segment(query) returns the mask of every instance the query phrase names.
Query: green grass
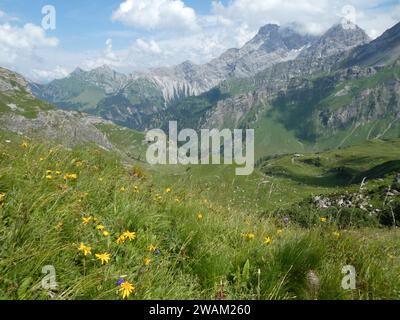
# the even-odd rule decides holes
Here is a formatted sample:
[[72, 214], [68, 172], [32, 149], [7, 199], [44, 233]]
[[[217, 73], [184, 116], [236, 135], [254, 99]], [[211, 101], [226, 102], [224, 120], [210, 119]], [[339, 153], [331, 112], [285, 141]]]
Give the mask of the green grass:
[[[29, 119], [33, 119], [37, 117], [38, 112], [43, 111], [53, 110], [54, 108], [53, 106], [47, 103], [37, 99], [28, 94], [24, 91], [16, 92], [12, 94], [8, 94], [0, 92], [0, 113], [10, 113], [24, 116], [24, 117]], [[9, 105], [14, 105], [16, 109], [14, 111]]]
[[[300, 187], [293, 177], [265, 176], [258, 171], [248, 177], [232, 176], [233, 168], [228, 166], [164, 167], [144, 167], [145, 178], [138, 178], [135, 164], [123, 164], [117, 156], [93, 146], [79, 146], [71, 150], [59, 146], [39, 144], [13, 136], [2, 135], [0, 145], [0, 190], [3, 194], [0, 211], [0, 275], [0, 299], [120, 299], [116, 282], [122, 276], [136, 287], [132, 299], [398, 299], [400, 284], [400, 247], [398, 230], [383, 228], [349, 228], [340, 231], [333, 217], [324, 223], [318, 221], [311, 227], [303, 228], [297, 223], [284, 224], [274, 210], [291, 197], [293, 202], [321, 189], [305, 183]], [[363, 160], [363, 152], [371, 151], [371, 146], [342, 150], [342, 158], [336, 158], [334, 152], [329, 154], [336, 162], [323, 153], [323, 167], [334, 166], [358, 154], [360, 158], [348, 163], [351, 168], [366, 170], [390, 158], [398, 156], [397, 142], [386, 144], [382, 142], [373, 147], [380, 153]], [[341, 288], [341, 268], [348, 264], [355, 265], [357, 272], [357, 290], [347, 291]], [[54, 265], [56, 272], [58, 288], [50, 291], [41, 288], [42, 268], [46, 265]], [[302, 170], [303, 175], [321, 173], [322, 169], [309, 169], [307, 164], [290, 162], [287, 156], [268, 163], [295, 169], [293, 175]], [[126, 230], [136, 232], [138, 238], [121, 244], [115, 243], [118, 236]], [[312, 271], [320, 278], [320, 287], [316, 290], [307, 283], [307, 274]], [[95, 253], [111, 253], [111, 261], [102, 266]], [[78, 249], [81, 242], [93, 249], [86, 258]], [[102, 224], [111, 235], [107, 238], [95, 227]], [[155, 254], [147, 249], [151, 244], [160, 249], [160, 254]], [[77, 180], [64, 180], [65, 174], [77, 174]], [[95, 217], [97, 221], [84, 224], [83, 217]], [[271, 237], [272, 243], [264, 244], [265, 237]], [[144, 259], [151, 259], [151, 263], [145, 266]], [[270, 196], [271, 180], [275, 185]], [[11, 143], [2, 142], [7, 138], [12, 139]], [[247, 201], [240, 206], [235, 201]], [[334, 192], [332, 188], [325, 187], [326, 191]], [[259, 185], [268, 178], [270, 182]], [[339, 230], [340, 237], [333, 235]]]

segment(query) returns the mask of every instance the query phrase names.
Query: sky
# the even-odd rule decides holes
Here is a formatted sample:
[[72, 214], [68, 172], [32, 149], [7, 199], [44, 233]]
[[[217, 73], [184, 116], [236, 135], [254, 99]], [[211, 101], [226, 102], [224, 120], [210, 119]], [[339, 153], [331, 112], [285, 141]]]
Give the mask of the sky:
[[242, 46], [256, 34], [260, 27], [268, 23], [283, 25], [295, 22], [300, 32], [316, 34], [321, 34], [334, 24], [345, 18], [361, 26], [373, 39], [400, 21], [400, 0], [226, 0], [98, 0], [94, 1], [62, 0], [0, 0], [0, 66], [19, 72], [32, 81], [45, 82], [66, 76], [77, 67], [88, 70], [104, 65], [108, 65], [116, 70], [127, 73], [150, 68], [175, 65], [187, 60], [197, 63], [204, 63], [219, 55], [229, 48]]

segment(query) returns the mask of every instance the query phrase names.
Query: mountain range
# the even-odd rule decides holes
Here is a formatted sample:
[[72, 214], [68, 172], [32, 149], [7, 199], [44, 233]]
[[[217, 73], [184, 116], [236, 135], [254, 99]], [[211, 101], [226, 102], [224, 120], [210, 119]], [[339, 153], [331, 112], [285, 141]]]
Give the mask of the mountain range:
[[[254, 128], [256, 135], [256, 157], [260, 158], [280, 153], [315, 151], [346, 146], [365, 140], [396, 137], [400, 136], [400, 23], [372, 41], [362, 29], [355, 25], [344, 27], [340, 24], [335, 25], [319, 37], [299, 33], [294, 26], [283, 27], [269, 24], [260, 29], [256, 36], [239, 49], [230, 49], [217, 58], [204, 65], [197, 65], [188, 61], [174, 67], [158, 68], [126, 75], [105, 66], [89, 71], [78, 68], [65, 78], [56, 80], [44, 85], [29, 83], [21, 77], [17, 76], [26, 95], [45, 106], [54, 105], [64, 110], [45, 111], [50, 114], [59, 113], [61, 119], [79, 115], [85, 124], [104, 123], [144, 131], [151, 128], [166, 128], [169, 120], [177, 120], [180, 128]], [[6, 92], [7, 80], [0, 83], [0, 89]], [[11, 126], [23, 127], [15, 120]], [[14, 118], [24, 115], [17, 112]], [[110, 147], [104, 140], [101, 145]]]

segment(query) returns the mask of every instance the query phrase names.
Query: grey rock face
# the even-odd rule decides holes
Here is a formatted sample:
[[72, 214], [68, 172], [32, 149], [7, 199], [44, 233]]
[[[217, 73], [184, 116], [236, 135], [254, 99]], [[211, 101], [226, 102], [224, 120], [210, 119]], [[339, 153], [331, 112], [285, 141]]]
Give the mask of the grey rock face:
[[192, 95], [198, 95], [214, 87], [224, 80], [233, 77], [249, 77], [277, 63], [295, 59], [304, 48], [312, 44], [317, 38], [307, 35], [302, 35], [290, 28], [284, 28], [277, 25], [270, 24], [261, 28], [256, 36], [239, 49], [230, 49], [217, 58], [204, 65], [196, 65], [190, 62], [184, 62], [183, 64], [170, 68], [162, 68], [151, 70], [137, 76], [140, 77], [146, 77], [161, 87], [166, 101], [181, 97]]
[[337, 24], [331, 28], [321, 37], [314, 43], [300, 54], [300, 57], [312, 57], [313, 59], [317, 59], [334, 55], [351, 49], [357, 46], [362, 45], [367, 43], [371, 40], [365, 32], [365, 31], [358, 27], [359, 26], [354, 25], [349, 28], [344, 28], [341, 24]]
[[[251, 76], [277, 63], [295, 59], [304, 48], [312, 44], [317, 38], [307, 35], [302, 35], [290, 28], [285, 28], [270, 24], [261, 28], [258, 34], [241, 48], [228, 50], [219, 57], [203, 65], [196, 65], [188, 61], [174, 67], [166, 68], [158, 68], [132, 74], [128, 76], [118, 73], [105, 66], [88, 72], [78, 68], [68, 77], [71, 81], [99, 88], [107, 95], [111, 95], [124, 92], [124, 89], [139, 79], [144, 79], [156, 85], [161, 91], [166, 103], [178, 98], [200, 94], [207, 91], [216, 86], [222, 81], [231, 77], [246, 77]], [[80, 90], [69, 83], [61, 83], [58, 79], [45, 86], [32, 84], [32, 90], [36, 96], [51, 102], [62, 101], [74, 96], [74, 90]]]
[[10, 94], [24, 90], [30, 93], [29, 85], [25, 78], [18, 74], [4, 68], [0, 68], [0, 92], [6, 92]]
[[381, 36], [367, 44], [356, 48], [351, 52], [346, 62], [346, 66], [359, 65], [370, 65], [368, 66], [383, 65], [395, 61], [400, 54], [400, 22], [385, 32]]
[[113, 147], [104, 134], [97, 129], [94, 124], [105, 121], [83, 116], [77, 112], [71, 112], [60, 110], [54, 110], [46, 112], [39, 112], [36, 118], [32, 119], [23, 117], [25, 116], [14, 114], [8, 114], [0, 115], [0, 122], [1, 128], [18, 134], [58, 142], [68, 147], [71, 147], [81, 143], [91, 142], [107, 149], [112, 149]]
[[[0, 111], [0, 128], [15, 133], [47, 140], [55, 141], [70, 147], [77, 144], [89, 142], [94, 143], [106, 149], [112, 149], [113, 146], [102, 132], [96, 128], [95, 124], [111, 124], [111, 122], [95, 117], [88, 116], [79, 112], [56, 110], [44, 110], [39, 107], [40, 101], [34, 98], [28, 90], [29, 88], [28, 82], [20, 75], [6, 69], [0, 68], [0, 103], [3, 96], [14, 102], [8, 104], [9, 111]], [[29, 103], [29, 110], [34, 111], [36, 115], [27, 117], [23, 115]]]

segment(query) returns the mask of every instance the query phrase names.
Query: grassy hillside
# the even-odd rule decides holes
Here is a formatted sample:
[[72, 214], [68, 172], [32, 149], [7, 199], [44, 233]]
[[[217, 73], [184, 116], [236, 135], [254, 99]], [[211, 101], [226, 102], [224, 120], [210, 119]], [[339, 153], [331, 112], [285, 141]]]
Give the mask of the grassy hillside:
[[[267, 168], [284, 167], [291, 170], [286, 176], [274, 172], [269, 178], [258, 172], [252, 176], [233, 181], [229, 167], [217, 167], [169, 168], [140, 168], [136, 165], [123, 165], [118, 157], [94, 146], [83, 146], [70, 150], [59, 146], [45, 145], [7, 134], [2, 134], [0, 145], [0, 237], [2, 244], [0, 251], [0, 299], [122, 299], [121, 282], [130, 283], [135, 287], [128, 299], [321, 299], [366, 299], [399, 298], [400, 278], [400, 246], [397, 230], [387, 227], [371, 228], [341, 227], [334, 216], [326, 212], [312, 225], [305, 227], [293, 220], [284, 219], [272, 209], [291, 198], [294, 190], [305, 195], [324, 190], [335, 190], [332, 186], [318, 186], [306, 180], [299, 184], [298, 176], [324, 175], [324, 168], [343, 165], [333, 152], [321, 155], [322, 168], [309, 168], [308, 162], [300, 161], [319, 157], [311, 154], [292, 162], [288, 156], [266, 161]], [[398, 142], [386, 144], [382, 142], [376, 145], [345, 150], [337, 153], [349, 168], [364, 172], [376, 168], [383, 162], [398, 157], [396, 149]], [[268, 198], [271, 189], [269, 202], [274, 203], [271, 209], [256, 210], [253, 194], [260, 179], [271, 180], [277, 188], [267, 185], [259, 195]], [[348, 264], [355, 266], [357, 273], [357, 289], [352, 291], [343, 290], [340, 285], [342, 277], [341, 268]], [[41, 287], [42, 267], [54, 265], [58, 289], [46, 290]], [[250, 201], [244, 206], [227, 205], [228, 193], [234, 201], [243, 192], [243, 200]], [[372, 160], [361, 157], [366, 150], [375, 155]], [[231, 193], [229, 182], [236, 188], [240, 184], [244, 189]], [[376, 183], [384, 184], [393, 177], [388, 176]], [[319, 285], [308, 279], [319, 278]], [[184, 177], [179, 174], [188, 169]], [[212, 180], [214, 174], [220, 175]]]

